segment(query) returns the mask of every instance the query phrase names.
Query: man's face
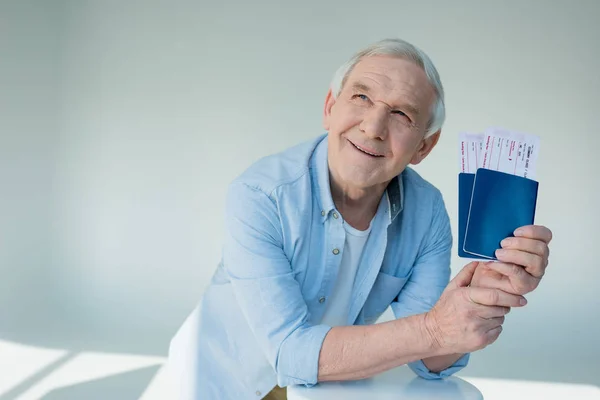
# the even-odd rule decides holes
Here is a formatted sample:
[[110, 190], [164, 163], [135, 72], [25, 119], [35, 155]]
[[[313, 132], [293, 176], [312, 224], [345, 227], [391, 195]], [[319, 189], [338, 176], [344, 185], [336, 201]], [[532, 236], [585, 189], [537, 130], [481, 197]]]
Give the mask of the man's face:
[[417, 164], [429, 153], [439, 138], [439, 134], [424, 139], [433, 104], [436, 98], [435, 92], [422, 69], [411, 61], [385, 56], [373, 56], [364, 58], [357, 63], [348, 77], [338, 98], [334, 99], [330, 91], [327, 97], [324, 115], [324, 127], [329, 132], [328, 141], [330, 171], [339, 184], [365, 189], [378, 184], [386, 183], [402, 172], [409, 163]]

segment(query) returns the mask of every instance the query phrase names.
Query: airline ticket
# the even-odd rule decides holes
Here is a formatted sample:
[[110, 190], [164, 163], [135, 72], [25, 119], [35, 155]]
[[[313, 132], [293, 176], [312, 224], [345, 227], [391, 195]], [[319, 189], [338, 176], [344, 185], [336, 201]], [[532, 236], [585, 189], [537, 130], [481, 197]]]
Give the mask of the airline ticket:
[[481, 133], [477, 133], [461, 132], [459, 135], [459, 164], [460, 172], [471, 173], [475, 173], [477, 169], [482, 167], [483, 163], [483, 145], [484, 135]]
[[460, 132], [459, 137], [459, 171], [466, 173], [475, 173], [479, 167], [503, 172], [535, 180], [536, 172], [536, 165], [539, 154], [540, 138], [534, 135], [494, 127], [486, 129], [484, 133]]
[[501, 128], [490, 128], [485, 131], [483, 143], [482, 168], [495, 170], [531, 179], [535, 179], [536, 171], [536, 165], [539, 154], [540, 140], [538, 136], [508, 130]]

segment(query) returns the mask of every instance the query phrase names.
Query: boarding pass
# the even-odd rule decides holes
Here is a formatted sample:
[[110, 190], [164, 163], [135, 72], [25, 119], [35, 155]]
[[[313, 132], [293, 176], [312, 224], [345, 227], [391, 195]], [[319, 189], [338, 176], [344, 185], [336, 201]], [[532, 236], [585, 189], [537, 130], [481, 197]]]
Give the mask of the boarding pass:
[[486, 129], [484, 133], [460, 132], [459, 137], [459, 167], [461, 172], [468, 173], [475, 173], [479, 167], [494, 170], [535, 180], [537, 159], [539, 155], [540, 140], [538, 136], [494, 127]]

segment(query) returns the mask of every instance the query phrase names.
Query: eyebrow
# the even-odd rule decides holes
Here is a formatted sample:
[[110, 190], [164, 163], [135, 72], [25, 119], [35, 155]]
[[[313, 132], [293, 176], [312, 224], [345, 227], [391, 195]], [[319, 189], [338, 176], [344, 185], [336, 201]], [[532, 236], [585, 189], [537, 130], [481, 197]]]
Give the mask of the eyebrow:
[[[405, 110], [416, 118], [420, 113], [419, 109], [415, 106], [409, 103], [405, 103], [400, 106], [394, 107], [391, 109], [396, 110]], [[354, 82], [352, 85], [352, 91], [358, 91], [366, 93], [370, 93], [371, 89], [365, 84], [361, 82]]]
[[370, 88], [365, 84], [360, 82], [354, 82], [352, 85], [352, 89], [358, 91], [362, 91], [367, 93], [370, 92]]

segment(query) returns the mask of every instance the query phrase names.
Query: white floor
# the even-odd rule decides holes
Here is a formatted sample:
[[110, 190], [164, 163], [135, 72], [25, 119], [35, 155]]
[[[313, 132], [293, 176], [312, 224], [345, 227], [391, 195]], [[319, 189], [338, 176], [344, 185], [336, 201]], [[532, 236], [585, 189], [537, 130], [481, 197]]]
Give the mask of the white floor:
[[[29, 346], [6, 341], [0, 341], [0, 399], [31, 400], [43, 399], [48, 400], [103, 399], [110, 398], [116, 400], [162, 400], [171, 398], [167, 376], [164, 366], [165, 358], [113, 353], [86, 352], [74, 353], [59, 349], [51, 349]], [[600, 399], [600, 388], [595, 385], [470, 377], [460, 376], [480, 390], [486, 400], [503, 399], [519, 400], [524, 399], [549, 398], [593, 400]]]
[[[168, 398], [165, 375], [163, 369], [164, 358], [124, 354], [89, 352], [73, 353], [63, 350], [33, 347], [0, 340], [0, 399], [11, 398], [18, 400], [59, 399], [99, 399], [111, 395], [122, 393], [122, 399], [132, 399], [155, 400]], [[120, 375], [124, 379], [114, 379]]]

